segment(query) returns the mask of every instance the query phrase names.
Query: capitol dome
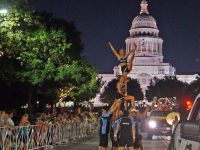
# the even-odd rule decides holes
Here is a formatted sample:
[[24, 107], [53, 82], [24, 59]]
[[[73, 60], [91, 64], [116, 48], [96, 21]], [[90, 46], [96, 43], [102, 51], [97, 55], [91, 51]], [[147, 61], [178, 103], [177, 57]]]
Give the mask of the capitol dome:
[[132, 23], [132, 27], [131, 27], [132, 29], [139, 28], [152, 28], [157, 29], [157, 27], [156, 20], [151, 16], [147, 13], [141, 13], [139, 16], [135, 17]]
[[141, 10], [139, 15], [133, 19], [132, 25], [130, 31], [130, 35], [131, 37], [140, 36], [145, 36], [158, 37], [159, 32], [156, 21], [150, 14], [149, 16], [148, 8], [148, 4], [146, 0], [142, 0], [140, 6], [141, 6]]

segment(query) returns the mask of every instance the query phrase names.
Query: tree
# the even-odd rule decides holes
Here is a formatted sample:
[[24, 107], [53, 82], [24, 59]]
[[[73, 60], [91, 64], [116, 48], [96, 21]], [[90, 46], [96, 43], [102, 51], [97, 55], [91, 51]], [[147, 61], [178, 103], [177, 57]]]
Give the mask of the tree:
[[187, 94], [187, 90], [188, 84], [178, 80], [175, 76], [166, 76], [165, 78], [159, 79], [155, 78], [148, 88], [147, 92], [146, 90], [146, 95], [149, 100], [153, 100], [153, 97], [162, 98], [167, 97], [169, 98], [176, 97], [178, 102], [179, 108], [179, 112], [181, 113], [181, 117], [185, 119], [185, 116], [187, 116], [187, 114], [185, 106], [185, 100], [188, 96]]
[[[101, 98], [103, 102], [107, 102], [107, 103], [111, 104], [115, 101], [116, 97], [117, 89], [116, 91], [116, 86], [118, 81], [117, 79], [113, 79], [113, 80], [109, 82], [107, 86], [105, 88], [102, 94], [101, 93]], [[129, 81], [127, 85], [128, 87], [127, 86], [128, 91], [128, 95], [130, 95], [134, 96], [136, 100], [142, 100], [143, 98], [143, 94], [138, 81], [134, 79], [129, 79]]]
[[156, 96], [157, 98], [170, 97], [176, 97], [180, 99], [178, 100], [182, 100], [183, 98], [183, 96], [187, 88], [188, 84], [178, 80], [175, 76], [166, 76], [166, 77], [161, 79], [155, 78], [154, 79], [152, 83], [151, 81], [150, 87], [149, 85], [147, 92], [146, 90], [146, 95], [149, 100], [153, 100], [153, 97]]
[[[62, 28], [64, 25], [59, 28], [59, 26], [55, 27], [49, 22], [45, 23], [41, 17], [27, 7], [19, 7], [20, 2], [16, 4], [10, 3], [9, 14], [0, 17], [1, 24], [0, 33], [0, 51], [2, 55], [1, 60], [6, 72], [1, 72], [3, 77], [8, 74], [11, 78], [13, 75], [15, 79], [21, 82], [28, 84], [29, 90], [29, 102], [31, 102], [33, 95], [32, 96], [34, 89], [37, 93], [38, 88], [46, 89], [46, 91], [52, 90], [52, 93], [57, 95], [57, 100], [60, 96], [58, 90], [61, 90], [64, 95], [64, 99], [69, 96], [74, 100], [81, 97], [82, 99], [87, 100], [95, 95], [94, 93], [98, 91], [100, 85], [98, 80], [96, 80], [98, 73], [88, 62], [80, 58], [80, 49], [75, 46], [77, 42], [71, 43], [69, 40], [67, 31]], [[9, 65], [8, 69], [5, 65]], [[8, 63], [5, 63], [5, 59]]]
[[57, 30], [58, 29], [62, 29], [64, 31], [65, 35], [71, 44], [72, 44], [70, 48], [71, 55], [76, 58], [80, 58], [81, 57], [80, 55], [84, 47], [84, 43], [83, 45], [81, 37], [81, 32], [77, 30], [73, 22], [67, 22], [66, 20], [60, 19], [53, 17], [53, 14], [47, 13], [48, 12], [43, 12], [38, 14], [40, 17], [42, 22], [48, 29], [52, 29], [52, 28]]

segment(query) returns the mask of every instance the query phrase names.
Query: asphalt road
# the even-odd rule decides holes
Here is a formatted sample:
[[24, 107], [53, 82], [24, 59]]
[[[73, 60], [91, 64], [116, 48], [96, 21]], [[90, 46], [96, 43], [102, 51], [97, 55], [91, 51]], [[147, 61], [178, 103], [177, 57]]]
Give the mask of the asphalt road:
[[[97, 150], [98, 144], [98, 136], [93, 136], [95, 137], [92, 137], [79, 141], [74, 142], [66, 145], [67, 144], [60, 145], [55, 147], [54, 149], [57, 150]], [[148, 140], [144, 139], [144, 150], [167, 150], [168, 144], [169, 142], [168, 141], [163, 139], [159, 140]], [[111, 142], [109, 142], [109, 146], [108, 150], [112, 149], [111, 148]]]

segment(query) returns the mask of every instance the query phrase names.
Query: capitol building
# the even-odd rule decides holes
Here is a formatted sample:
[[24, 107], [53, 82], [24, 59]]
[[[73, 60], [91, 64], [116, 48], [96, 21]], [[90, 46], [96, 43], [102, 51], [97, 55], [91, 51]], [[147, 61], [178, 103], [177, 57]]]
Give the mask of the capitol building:
[[[168, 63], [164, 62], [163, 59], [164, 59], [163, 52], [163, 40], [159, 35], [159, 30], [157, 26], [156, 20], [149, 13], [148, 8], [148, 4], [146, 0], [142, 0], [141, 5], [141, 9], [140, 14], [133, 19], [132, 25], [129, 31], [130, 34], [128, 38], [125, 39], [126, 47], [126, 52], [128, 53], [134, 47], [134, 43], [138, 44], [137, 45], [137, 50], [135, 53], [135, 57], [133, 65], [133, 69], [129, 74], [129, 78], [133, 78], [138, 80], [140, 84], [144, 94], [147, 89], [153, 78], [157, 77], [158, 78], [162, 78], [166, 76], [175, 76], [180, 80], [184, 82], [190, 83], [196, 79], [197, 75], [180, 75], [176, 74], [176, 69]], [[112, 74], [100, 74], [100, 76], [105, 83], [104, 88], [111, 80], [115, 79], [119, 71], [119, 69], [117, 66], [113, 69], [114, 73]], [[94, 100], [95, 102], [99, 101], [99, 94]]]

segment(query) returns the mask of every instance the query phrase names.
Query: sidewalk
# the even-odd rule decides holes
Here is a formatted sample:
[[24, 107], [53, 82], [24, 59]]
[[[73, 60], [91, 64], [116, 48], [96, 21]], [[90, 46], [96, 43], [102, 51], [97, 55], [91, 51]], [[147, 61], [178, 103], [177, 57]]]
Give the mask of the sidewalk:
[[[98, 140], [99, 142], [98, 135], [94, 135], [94, 136], [88, 138], [82, 139], [81, 140], [72, 142], [68, 144], [58, 145], [53, 148], [56, 150], [97, 150], [98, 146]], [[144, 139], [143, 141], [144, 145], [144, 149], [147, 150], [167, 150], [167, 149], [169, 142], [170, 141], [162, 140], [147, 140], [146, 138], [146, 134], [143, 134]], [[111, 148], [111, 141], [109, 141], [109, 146], [108, 150], [112, 149]]]

